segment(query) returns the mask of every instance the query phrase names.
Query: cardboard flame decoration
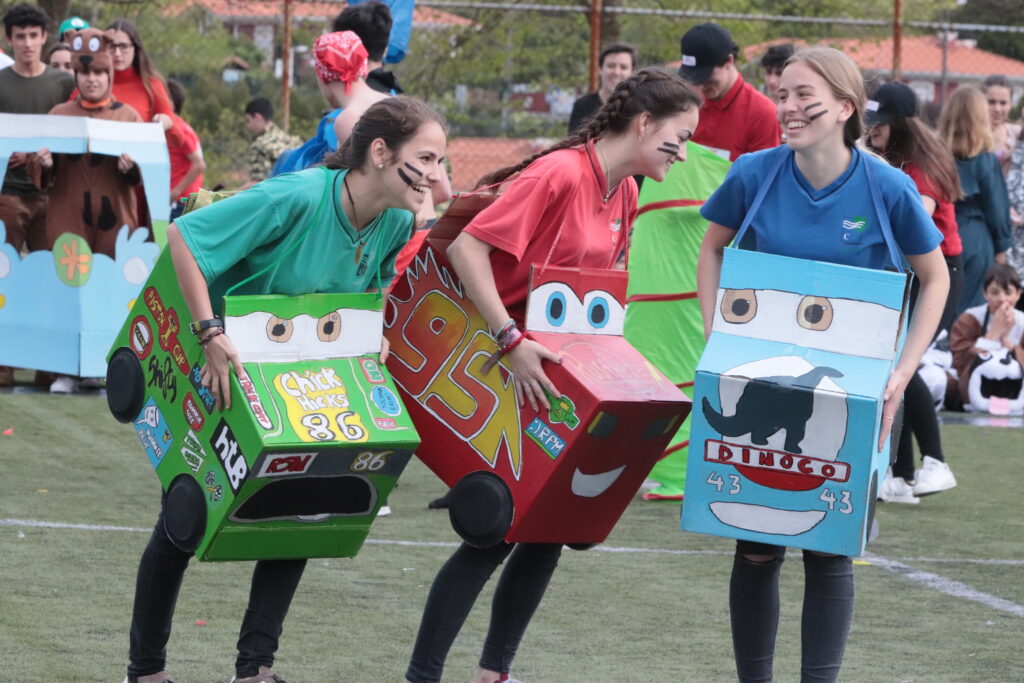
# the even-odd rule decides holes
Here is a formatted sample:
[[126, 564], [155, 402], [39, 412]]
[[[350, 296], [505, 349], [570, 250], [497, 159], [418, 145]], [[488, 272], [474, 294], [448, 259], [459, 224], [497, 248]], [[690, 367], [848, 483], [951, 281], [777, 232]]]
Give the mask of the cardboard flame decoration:
[[620, 271], [547, 267], [533, 270], [526, 319], [532, 338], [558, 354], [563, 362], [544, 369], [562, 395], [547, 410], [518, 405], [510, 365], [501, 361], [485, 374], [481, 368], [497, 348], [485, 323], [461, 287], [443, 252], [470, 218], [489, 202], [488, 197], [468, 196], [454, 201], [404, 275], [396, 282], [385, 313], [384, 328], [391, 347], [388, 365], [423, 441], [416, 454], [453, 489], [450, 512], [453, 527], [468, 542], [483, 547], [503, 540], [587, 544], [603, 541], [689, 411], [690, 404], [683, 394], [622, 338], [626, 274]]

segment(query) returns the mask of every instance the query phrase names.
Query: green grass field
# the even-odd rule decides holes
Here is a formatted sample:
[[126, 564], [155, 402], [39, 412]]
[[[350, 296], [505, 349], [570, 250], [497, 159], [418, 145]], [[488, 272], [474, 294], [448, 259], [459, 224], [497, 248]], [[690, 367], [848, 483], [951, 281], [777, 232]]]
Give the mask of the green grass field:
[[[137, 563], [157, 513], [159, 484], [130, 427], [114, 422], [102, 398], [3, 393], [0, 398], [0, 434], [0, 577], [0, 678], [21, 683], [122, 681], [126, 661], [128, 629]], [[924, 499], [920, 505], [880, 506], [881, 536], [857, 565], [857, 608], [841, 677], [843, 681], [966, 682], [1024, 681], [1024, 516], [1020, 508], [1024, 438], [1021, 430], [946, 425], [943, 429], [946, 453], [960, 483], [956, 490]], [[512, 674], [528, 682], [735, 681], [728, 624], [727, 589], [732, 541], [680, 532], [677, 506], [635, 501], [602, 548], [582, 552], [566, 551], [545, 600], [524, 640]], [[286, 622], [277, 668], [289, 681], [401, 681], [429, 584], [456, 540], [445, 513], [425, 510], [426, 502], [444, 490], [439, 480], [414, 459], [391, 500], [395, 513], [376, 522], [367, 544], [355, 560], [312, 560]], [[169, 668], [179, 683], [226, 682], [232, 673], [235, 639], [247, 596], [251, 563], [193, 563], [182, 590], [169, 649]], [[798, 680], [799, 620], [803, 581], [800, 558], [793, 554], [783, 569], [783, 611], [776, 662], [777, 681]], [[446, 680], [467, 680], [476, 663], [488, 619], [490, 592], [486, 591], [449, 656]], [[61, 524], [121, 527], [117, 529], [70, 528]]]

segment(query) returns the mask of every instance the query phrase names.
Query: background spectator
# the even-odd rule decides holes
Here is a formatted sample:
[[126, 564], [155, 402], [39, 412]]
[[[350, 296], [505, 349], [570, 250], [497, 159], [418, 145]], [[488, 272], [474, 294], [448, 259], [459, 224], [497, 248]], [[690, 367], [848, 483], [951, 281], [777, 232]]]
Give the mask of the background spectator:
[[391, 12], [387, 5], [376, 0], [346, 7], [335, 19], [332, 25], [332, 32], [352, 31], [358, 35], [368, 53], [368, 73], [366, 82], [372, 89], [392, 95], [404, 93], [394, 74], [383, 69], [383, 62], [393, 24]]
[[165, 86], [164, 80], [144, 49], [138, 30], [130, 20], [121, 18], [115, 20], [108, 25], [106, 31], [113, 31], [111, 37], [113, 41], [112, 53], [114, 73], [113, 95], [120, 101], [134, 108], [143, 121], [159, 121], [167, 130], [172, 124], [173, 106]]
[[[1020, 275], [1024, 278], [1024, 135], [1015, 146], [1007, 176], [1007, 187], [1010, 203], [1012, 227], [1012, 244], [1007, 253], [1007, 262], [1014, 266]], [[1024, 310], [1024, 301], [1018, 301], [1018, 308]]]
[[774, 103], [778, 104], [778, 97], [777, 93], [783, 68], [786, 62], [795, 50], [795, 46], [790, 43], [770, 46], [759, 62], [764, 70], [764, 92]]
[[65, 43], [69, 41], [69, 34], [78, 31], [90, 28], [90, 24], [78, 16], [73, 16], [62, 21], [59, 27], [57, 35], [58, 41]]
[[286, 133], [273, 123], [273, 107], [267, 98], [258, 97], [251, 100], [245, 108], [246, 127], [255, 137], [249, 147], [249, 181], [238, 189], [243, 190], [267, 178], [276, 160], [288, 148], [296, 147], [302, 143], [301, 139]]
[[1002, 262], [1011, 243], [1008, 200], [1006, 186], [998, 161], [993, 153], [993, 143], [986, 99], [978, 89], [963, 86], [953, 92], [940, 117], [940, 136], [954, 156], [964, 197], [955, 203], [956, 220], [963, 245], [964, 279], [964, 293], [958, 308], [958, 313], [982, 303], [982, 278], [994, 261]]
[[172, 204], [171, 221], [180, 215], [184, 205], [181, 199], [199, 190], [203, 183], [203, 172], [206, 167], [199, 138], [190, 125], [180, 116], [186, 97], [184, 87], [176, 80], [169, 80], [167, 85], [174, 109], [173, 119], [175, 124], [167, 133], [168, 149], [171, 167], [171, 198]]
[[631, 75], [636, 68], [637, 54], [633, 46], [623, 43], [615, 43], [604, 47], [599, 56], [599, 66], [600, 82], [598, 91], [580, 97], [574, 102], [567, 129], [571, 135], [597, 112], [603, 103], [607, 101], [616, 86]]
[[988, 105], [993, 140], [994, 154], [999, 161], [1004, 175], [1008, 172], [1012, 153], [1015, 146], [1021, 134], [1021, 126], [1010, 122], [1009, 115], [1012, 105], [1012, 89], [1006, 78], [1000, 75], [992, 75], [984, 80], [983, 89]]

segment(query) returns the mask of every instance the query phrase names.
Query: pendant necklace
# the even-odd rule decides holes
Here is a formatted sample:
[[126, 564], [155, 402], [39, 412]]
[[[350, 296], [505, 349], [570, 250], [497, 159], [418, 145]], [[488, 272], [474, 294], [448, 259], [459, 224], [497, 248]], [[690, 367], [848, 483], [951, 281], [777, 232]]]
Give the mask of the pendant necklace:
[[[352, 216], [356, 234], [360, 235], [359, 223], [354, 200], [351, 192], [347, 183], [348, 177], [347, 172], [343, 180], [343, 186], [348, 197], [352, 210]], [[358, 264], [362, 254], [364, 244], [366, 240], [366, 236], [359, 236], [356, 240], [356, 248], [354, 262]]]
[[[606, 186], [610, 185], [609, 170], [607, 162], [602, 152], [598, 147], [595, 141], [594, 149], [599, 158], [601, 167], [606, 180]], [[608, 202], [617, 187], [617, 183], [615, 187], [609, 187], [607, 191], [603, 196], [603, 201]]]

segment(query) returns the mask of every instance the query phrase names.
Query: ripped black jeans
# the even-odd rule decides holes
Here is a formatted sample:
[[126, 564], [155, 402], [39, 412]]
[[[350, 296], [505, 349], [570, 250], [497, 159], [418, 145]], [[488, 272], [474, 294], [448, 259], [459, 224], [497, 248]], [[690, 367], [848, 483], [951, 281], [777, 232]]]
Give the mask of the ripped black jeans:
[[[772, 681], [774, 652], [779, 616], [779, 575], [786, 549], [782, 547], [740, 540], [737, 545], [730, 585], [730, 610], [734, 650], [739, 680], [745, 683]], [[835, 681], [838, 676], [852, 619], [854, 599], [854, 583], [851, 557], [823, 555], [804, 550], [805, 587], [801, 629], [801, 683]], [[766, 562], [748, 560], [744, 555], [767, 555], [773, 558]]]

